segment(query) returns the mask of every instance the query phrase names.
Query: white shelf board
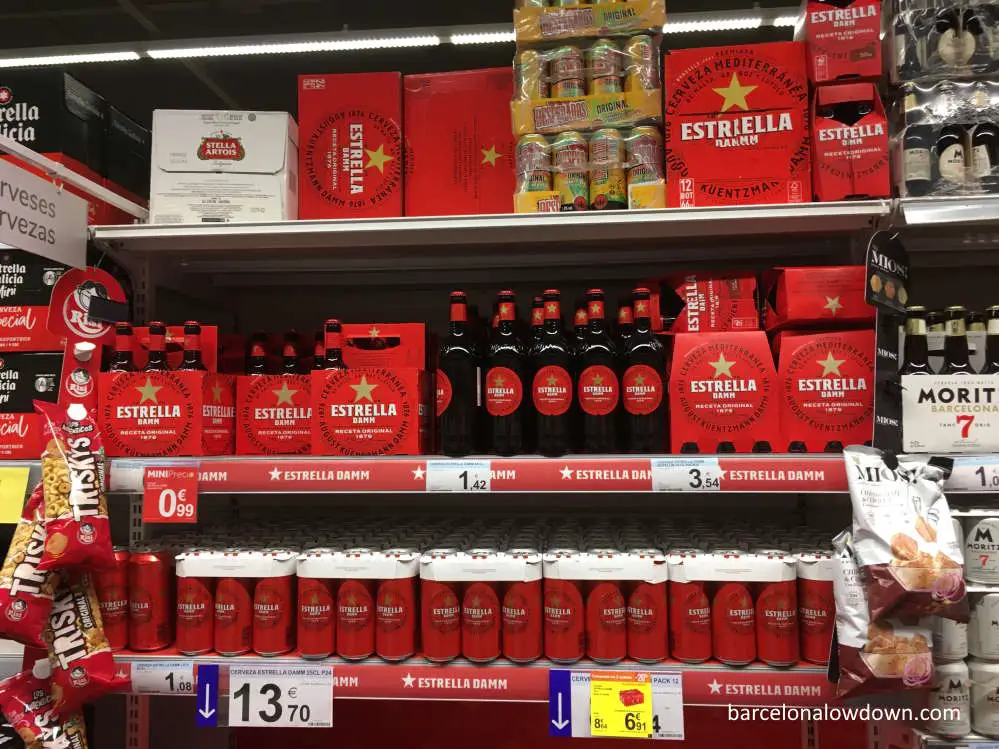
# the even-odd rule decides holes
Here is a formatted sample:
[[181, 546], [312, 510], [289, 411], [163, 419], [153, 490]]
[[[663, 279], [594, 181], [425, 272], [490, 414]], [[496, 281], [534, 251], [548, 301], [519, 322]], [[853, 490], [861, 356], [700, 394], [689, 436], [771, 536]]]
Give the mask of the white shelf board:
[[981, 196], [964, 196], [921, 198], [906, 198], [898, 201], [901, 220], [908, 226], [972, 225], [999, 222], [999, 195], [985, 195]]

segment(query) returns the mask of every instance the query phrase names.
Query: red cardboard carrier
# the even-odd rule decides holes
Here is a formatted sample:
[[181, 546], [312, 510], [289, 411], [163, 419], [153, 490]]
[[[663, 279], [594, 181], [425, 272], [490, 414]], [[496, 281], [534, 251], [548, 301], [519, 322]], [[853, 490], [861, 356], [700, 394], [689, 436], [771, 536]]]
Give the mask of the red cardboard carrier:
[[804, 34], [807, 51], [808, 78], [816, 85], [844, 79], [879, 79], [882, 73], [881, 40], [881, 0], [850, 0], [835, 2], [816, 0], [806, 0]]
[[310, 453], [312, 436], [311, 378], [307, 375], [258, 375], [236, 377], [237, 389], [236, 396], [237, 414], [236, 453], [242, 455], [301, 455]]
[[777, 268], [764, 274], [764, 280], [767, 290], [765, 320], [767, 330], [794, 327], [827, 328], [871, 326], [875, 317], [875, 308], [865, 301], [866, 272], [864, 266], [827, 266], [823, 267], [795, 267]]
[[675, 321], [669, 331], [677, 333], [740, 330], [759, 330], [760, 318], [757, 301], [757, 281], [755, 275], [750, 273], [714, 273], [701, 271], [673, 275], [660, 280], [645, 282], [651, 290], [652, 318], [653, 330], [662, 330], [662, 316], [675, 316]]

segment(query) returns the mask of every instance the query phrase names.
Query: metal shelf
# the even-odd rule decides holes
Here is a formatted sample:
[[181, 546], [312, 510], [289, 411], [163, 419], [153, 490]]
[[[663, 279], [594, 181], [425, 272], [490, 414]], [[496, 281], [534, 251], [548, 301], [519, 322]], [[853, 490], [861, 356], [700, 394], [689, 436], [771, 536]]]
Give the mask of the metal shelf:
[[913, 733], [915, 741], [914, 745], [920, 749], [963, 749], [964, 747], [986, 749], [996, 749], [999, 745], [999, 740], [972, 734], [959, 739], [948, 739], [934, 736], [919, 729], [914, 729]]
[[906, 198], [898, 201], [899, 216], [906, 226], [939, 226], [944, 224], [951, 225], [967, 225], [999, 222], [999, 196], [984, 195], [982, 196], [965, 196], [922, 198]]

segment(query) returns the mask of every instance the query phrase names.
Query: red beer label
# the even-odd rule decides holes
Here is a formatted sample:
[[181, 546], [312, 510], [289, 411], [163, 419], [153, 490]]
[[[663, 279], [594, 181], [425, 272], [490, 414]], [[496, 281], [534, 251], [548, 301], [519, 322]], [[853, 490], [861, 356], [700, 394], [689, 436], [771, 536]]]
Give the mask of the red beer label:
[[504, 626], [508, 632], [513, 633], [521, 632], [527, 627], [531, 613], [529, 603], [526, 597], [510, 589], [503, 598], [502, 613]]
[[451, 632], [459, 628], [460, 620], [460, 611], [459, 602], [452, 591], [445, 589], [434, 594], [429, 602], [429, 617], [431, 626], [440, 633]]
[[130, 600], [129, 604], [130, 620], [135, 623], [147, 623], [152, 620], [153, 614], [153, 600], [150, 592], [143, 589], [130, 591]]
[[[198, 417], [196, 405], [202, 399], [185, 377], [165, 372], [123, 373], [111, 376], [111, 381], [102, 398], [101, 423], [107, 441], [117, 455], [154, 457], [174, 455], [184, 451], [184, 445], [189, 445], [192, 423]], [[201, 451], [187, 450], [190, 455]]]
[[[811, 429], [828, 434], [829, 438], [847, 442], [840, 435], [845, 431], [871, 424], [873, 411], [873, 345], [868, 351], [834, 334], [819, 337], [793, 350], [794, 338], [788, 339], [787, 356], [791, 358], [786, 367], [783, 379], [784, 405], [790, 415]], [[862, 337], [873, 343], [873, 335]]]
[[651, 598], [638, 589], [629, 598], [627, 609], [627, 625], [629, 632], [645, 633], [650, 631], [656, 626], [658, 618], [665, 612], [660, 611]]
[[622, 381], [623, 404], [627, 412], [634, 415], [647, 415], [652, 413], [661, 405], [663, 398], [663, 385], [662, 378], [656, 370], [648, 365], [637, 364], [629, 367], [625, 372]]
[[373, 615], [373, 603], [369, 589], [364, 585], [352, 580], [347, 580], [342, 583], [338, 595], [338, 614], [340, 627], [347, 629], [362, 629], [370, 626]]
[[453, 392], [451, 383], [447, 375], [442, 369], [438, 369], [436, 376], [436, 412], [437, 416], [442, 415], [446, 410], [450, 404]]
[[802, 629], [809, 634], [819, 635], [829, 631], [833, 624], [835, 605], [832, 595], [832, 583], [827, 581], [821, 581], [799, 580], [799, 618]]
[[281, 591], [282, 583], [265, 578], [257, 583], [253, 606], [255, 626], [267, 628], [276, 626], [282, 622], [284, 608], [291, 605], [291, 602], [286, 600]]
[[333, 598], [325, 585], [321, 584], [308, 585], [306, 592], [301, 595], [299, 602], [299, 622], [306, 630], [319, 630], [327, 627], [334, 621], [333, 610]]
[[810, 79], [817, 84], [840, 78], [880, 78], [882, 70], [880, 33], [881, 29], [881, 0], [853, 0], [847, 3], [828, 3], [809, 0], [805, 13], [805, 37]]
[[239, 422], [238, 451], [243, 454], [307, 454], [311, 446], [311, 430], [310, 377], [303, 375], [287, 376], [263, 376], [241, 377], [238, 381]]
[[562, 367], [551, 365], [547, 365], [538, 370], [533, 379], [533, 400], [536, 410], [541, 414], [547, 416], [558, 416], [567, 412], [571, 406], [573, 388], [572, 379], [567, 371]]
[[555, 632], [563, 632], [575, 626], [580, 614], [582, 603], [576, 590], [568, 590], [571, 583], [564, 586], [560, 585], [556, 589], [552, 589], [546, 584], [544, 599], [545, 627], [549, 630]]
[[[318, 393], [319, 413], [318, 425], [314, 420], [313, 449], [314, 454], [365, 455], [395, 454], [417, 428], [417, 412], [420, 394], [412, 392], [401, 374], [406, 370], [365, 369], [315, 373], [324, 377]], [[407, 381], [414, 383], [415, 377]]]
[[201, 594], [203, 587], [199, 581], [188, 582], [181, 580], [179, 585], [177, 607], [177, 620], [179, 625], [191, 627], [197, 627], [203, 625], [212, 614], [210, 602], [207, 597]]
[[386, 632], [393, 632], [404, 626], [408, 619], [408, 602], [396, 590], [384, 585], [379, 589], [376, 611], [376, 620], [379, 630]]
[[600, 416], [611, 414], [617, 405], [619, 397], [619, 388], [617, 376], [611, 368], [603, 365], [593, 365], [585, 369], [580, 376], [579, 393], [580, 404], [584, 412], [591, 415]]
[[[686, 586], [682, 600], [683, 621], [686, 628], [694, 632], [705, 634], [710, 631], [711, 621], [711, 608], [706, 594], [700, 585]], [[673, 587], [671, 594], [676, 592]]]
[[[627, 610], [624, 598], [618, 585], [614, 583], [601, 583], [590, 593], [590, 598], [596, 597], [597, 621], [601, 628], [608, 630], [617, 630], [625, 627]], [[593, 605], [592, 599], [588, 605]]]
[[715, 608], [721, 610], [726, 626], [737, 634], [745, 634], [750, 633], [754, 630], [755, 610], [752, 598], [744, 585], [739, 583], [730, 583], [722, 586], [715, 597]]
[[699, 429], [721, 434], [749, 429], [771, 405], [771, 387], [772, 365], [753, 352], [730, 341], [718, 341], [695, 347], [678, 368], [679, 377], [674, 378], [680, 409], [689, 423], [696, 424]]
[[513, 370], [506, 367], [493, 367], [487, 371], [486, 378], [485, 403], [488, 413], [493, 416], [508, 416], [516, 412], [521, 404], [523, 396], [523, 386], [519, 377]]
[[775, 635], [782, 637], [797, 636], [797, 614], [793, 580], [790, 584], [779, 583], [767, 584], [758, 596], [757, 605], [757, 613], [765, 629]]
[[111, 625], [123, 622], [127, 619], [129, 611], [129, 600], [126, 590], [120, 586], [101, 586], [100, 608], [102, 619], [105, 625]]
[[495, 591], [489, 584], [473, 583], [468, 585], [463, 598], [462, 611], [462, 617], [463, 627], [474, 632], [482, 632], [494, 629], [497, 624], [500, 605]]

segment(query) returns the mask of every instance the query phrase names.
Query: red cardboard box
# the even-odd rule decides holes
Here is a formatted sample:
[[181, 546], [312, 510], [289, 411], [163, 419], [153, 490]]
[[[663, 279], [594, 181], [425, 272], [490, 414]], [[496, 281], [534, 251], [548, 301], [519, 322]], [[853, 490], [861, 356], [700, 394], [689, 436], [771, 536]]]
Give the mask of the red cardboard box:
[[509, 66], [481, 70], [404, 76], [406, 141], [405, 212], [407, 216], [511, 213], [515, 185], [513, 159], [515, 143], [510, 126], [510, 102], [513, 96], [513, 79]]
[[260, 375], [237, 377], [237, 414], [236, 453], [242, 455], [297, 455], [308, 454], [311, 449], [312, 433], [311, 378], [307, 375]]
[[821, 327], [825, 328], [870, 326], [875, 318], [875, 308], [865, 302], [866, 272], [864, 266], [828, 266], [824, 267], [797, 267], [777, 268], [764, 274], [767, 296], [765, 315], [766, 329], [771, 330], [790, 327]]
[[[202, 362], [208, 372], [213, 373], [218, 371], [218, 330], [216, 326], [206, 326], [202, 325], [201, 330]], [[166, 345], [166, 352], [167, 364], [170, 369], [177, 369], [183, 361], [184, 325], [167, 326]], [[135, 348], [133, 355], [133, 361], [137, 370], [142, 370], [148, 362], [149, 329], [145, 326], [138, 326], [133, 328]]]
[[388, 368], [397, 369], [408, 368], [424, 370], [428, 368], [427, 351], [429, 345], [426, 326], [421, 323], [365, 323], [365, 324], [343, 324], [343, 354], [344, 362], [348, 368]]
[[652, 319], [654, 330], [662, 330], [662, 316], [675, 317], [675, 321], [669, 330], [674, 333], [740, 330], [759, 330], [760, 318], [757, 302], [757, 281], [754, 274], [745, 273], [723, 274], [704, 272], [695, 272], [675, 275], [659, 281], [653, 281], [648, 284], [652, 292], [651, 300], [653, 312]]
[[665, 57], [667, 202], [670, 207], [713, 206], [811, 202], [808, 83], [805, 72], [804, 44], [797, 42], [777, 42], [761, 44], [670, 51]]
[[780, 413], [780, 427], [781, 443], [774, 448], [780, 452], [840, 452], [844, 446], [871, 442], [873, 431], [873, 391], [875, 335], [873, 330], [818, 333], [782, 331], [777, 337], [781, 394]]
[[102, 373], [99, 378], [100, 407], [99, 417], [107, 455], [111, 457], [165, 457], [233, 454], [235, 432], [234, 377], [211, 373], [182, 371], [178, 372], [150, 372]]
[[59, 395], [63, 357], [60, 352], [28, 353], [0, 353], [0, 459], [39, 459], [43, 446], [42, 420], [35, 412], [33, 402], [37, 400], [56, 403]]
[[398, 217], [402, 215], [402, 189], [403, 159], [401, 129], [402, 119], [402, 89], [400, 73], [366, 73], [333, 75], [304, 75], [299, 77], [299, 219]]
[[881, 0], [839, 0], [835, 3], [819, 0], [807, 0], [805, 11], [804, 35], [807, 51], [808, 79], [817, 85], [841, 79], [859, 78], [880, 79], [882, 72], [881, 45]]
[[62, 348], [63, 343], [61, 338], [49, 332], [47, 328], [48, 307], [54, 285], [68, 268], [54, 261], [17, 249], [0, 249], [0, 305], [0, 337], [0, 351], [49, 351]]
[[[812, 113], [812, 123], [814, 135], [813, 154], [813, 186], [816, 199], [820, 201], [835, 201], [853, 198], [887, 198], [891, 196], [888, 126], [883, 106], [875, 85], [870, 83], [856, 83], [822, 87], [816, 90]], [[866, 108], [867, 114], [860, 114]]]
[[359, 456], [382, 455], [425, 455], [431, 450], [431, 374], [418, 369], [355, 368], [312, 372], [312, 451], [314, 455]]
[[669, 387], [671, 443], [673, 453], [751, 452], [777, 449], [779, 438], [779, 406], [777, 398], [777, 375], [765, 332], [682, 333], [675, 336]]

